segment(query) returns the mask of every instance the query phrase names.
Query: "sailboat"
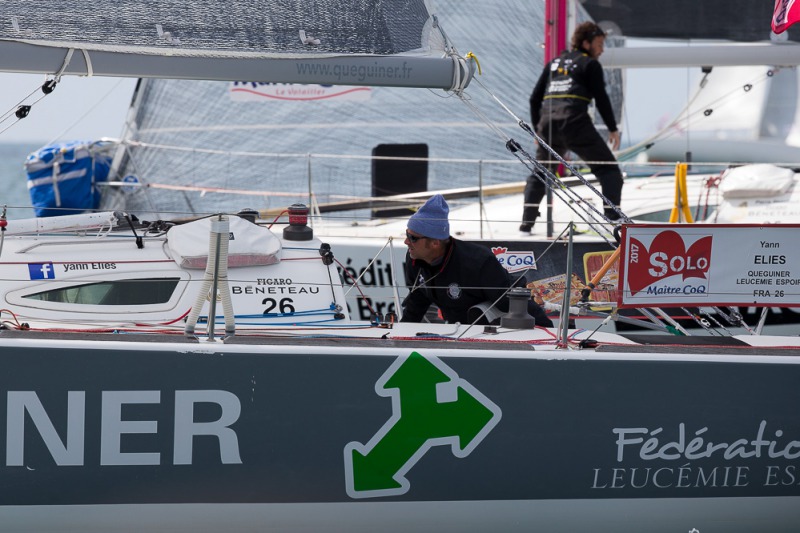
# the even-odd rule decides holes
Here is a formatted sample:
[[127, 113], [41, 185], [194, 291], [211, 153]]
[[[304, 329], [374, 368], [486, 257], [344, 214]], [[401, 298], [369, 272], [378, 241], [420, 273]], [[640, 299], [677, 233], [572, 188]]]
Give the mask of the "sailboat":
[[[337, 250], [311, 221], [308, 208], [292, 204], [271, 229], [250, 210], [230, 214], [221, 205], [213, 216], [181, 211], [177, 220], [135, 217], [125, 209], [0, 222], [4, 330], [0, 330], [4, 440], [0, 437], [0, 521], [6, 529], [106, 531], [398, 530], [527, 531], [543, 529], [576, 531], [791, 530], [800, 524], [799, 488], [794, 481], [800, 425], [793, 406], [798, 402], [798, 337], [749, 335], [727, 337], [622, 335], [569, 327], [571, 297], [565, 289], [558, 328], [535, 328], [516, 304], [496, 325], [405, 323], [384, 312], [365, 323], [350, 314], [336, 268]], [[266, 20], [251, 2], [228, 2], [222, 12], [198, 3], [115, 3], [116, 24], [87, 24], [90, 15], [109, 16], [94, 3], [75, 2], [62, 6], [26, 1], [23, 9], [46, 8], [41, 33], [20, 16], [0, 43], [7, 68], [86, 73], [86, 68], [203, 78], [226, 76], [227, 64], [248, 82], [272, 82], [239, 45], [222, 46], [221, 57], [207, 58], [204, 28], [232, 24], [237, 39], [269, 37], [291, 57], [326, 42], [325, 28], [344, 28], [340, 2], [255, 4], [277, 17]], [[737, 305], [757, 299], [759, 304], [796, 305], [797, 231], [791, 227], [660, 226], [643, 224], [625, 226], [620, 235], [619, 303], [624, 306]], [[390, 3], [355, 3], [381, 46], [396, 34], [382, 24], [396, 15], [414, 15], [417, 29], [447, 28], [446, 18], [421, 17], [423, 4], [405, 1], [388, 13], [374, 13]], [[430, 60], [443, 69], [447, 88], [460, 90], [475, 61], [459, 54]], [[61, 24], [76, 19], [122, 45], [98, 51], [94, 33], [65, 49]], [[145, 50], [128, 58], [130, 29], [146, 37]], [[309, 18], [279, 36], [298, 7], [308, 8]], [[383, 47], [355, 46], [371, 66]], [[779, 287], [737, 281], [774, 277], [786, 282]], [[392, 50], [386, 69], [406, 60], [402, 47]], [[194, 168], [199, 151], [187, 151], [182, 169]], [[529, 289], [513, 292], [513, 302], [528, 302]], [[141, 28], [126, 23], [154, 9]], [[223, 166], [211, 171], [227, 176], [239, 171]], [[124, 185], [136, 190], [143, 181], [131, 178]], [[656, 271], [641, 270], [646, 256]], [[252, 33], [237, 25], [251, 22]]]

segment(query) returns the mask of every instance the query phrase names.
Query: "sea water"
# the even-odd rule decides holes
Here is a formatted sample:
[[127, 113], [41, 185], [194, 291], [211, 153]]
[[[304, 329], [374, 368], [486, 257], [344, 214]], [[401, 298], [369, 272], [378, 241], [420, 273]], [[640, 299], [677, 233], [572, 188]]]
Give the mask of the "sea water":
[[24, 143], [0, 142], [0, 208], [7, 206], [7, 219], [16, 219], [35, 217], [27, 187], [27, 177], [23, 166], [28, 155], [42, 147], [46, 143]]

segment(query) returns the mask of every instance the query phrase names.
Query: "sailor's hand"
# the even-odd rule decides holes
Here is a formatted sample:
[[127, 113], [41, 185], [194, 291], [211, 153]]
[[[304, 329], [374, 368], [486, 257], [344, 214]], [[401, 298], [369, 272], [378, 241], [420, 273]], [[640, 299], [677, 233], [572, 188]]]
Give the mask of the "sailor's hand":
[[615, 151], [619, 149], [621, 141], [621, 135], [620, 131], [609, 132], [609, 145], [612, 151]]

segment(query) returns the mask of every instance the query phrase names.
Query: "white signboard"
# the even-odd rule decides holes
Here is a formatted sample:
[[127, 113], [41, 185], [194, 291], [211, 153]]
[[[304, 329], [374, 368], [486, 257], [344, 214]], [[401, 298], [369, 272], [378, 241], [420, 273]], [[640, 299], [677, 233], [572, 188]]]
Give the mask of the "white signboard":
[[294, 101], [298, 102], [311, 101], [365, 101], [370, 99], [371, 93], [371, 87], [309, 84], [266, 83], [260, 82], [232, 82], [229, 87], [229, 94], [232, 101], [244, 102], [249, 101]]
[[625, 226], [623, 230], [620, 270], [620, 307], [737, 306], [759, 306], [780, 307], [800, 305], [800, 225], [793, 225], [644, 224]]
[[508, 247], [497, 246], [499, 247], [491, 247], [491, 249], [497, 259], [506, 270], [511, 273], [524, 272], [530, 270], [538, 270], [534, 251], [523, 251], [515, 250], [509, 251]]

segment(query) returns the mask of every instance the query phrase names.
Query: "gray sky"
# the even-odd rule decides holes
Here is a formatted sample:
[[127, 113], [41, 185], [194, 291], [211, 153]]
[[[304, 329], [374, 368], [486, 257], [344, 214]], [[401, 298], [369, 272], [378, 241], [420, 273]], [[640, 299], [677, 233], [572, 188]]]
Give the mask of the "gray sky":
[[44, 96], [40, 89], [46, 78], [38, 74], [16, 74], [0, 73], [0, 109], [3, 116], [23, 101], [29, 104], [37, 100], [26, 118], [9, 127], [17, 118], [13, 116], [0, 124], [0, 142], [6, 143], [21, 142], [39, 142], [43, 144], [52, 140], [95, 139], [102, 137], [118, 137], [121, 133], [136, 80], [131, 78], [86, 77], [64, 76], [51, 94]]

